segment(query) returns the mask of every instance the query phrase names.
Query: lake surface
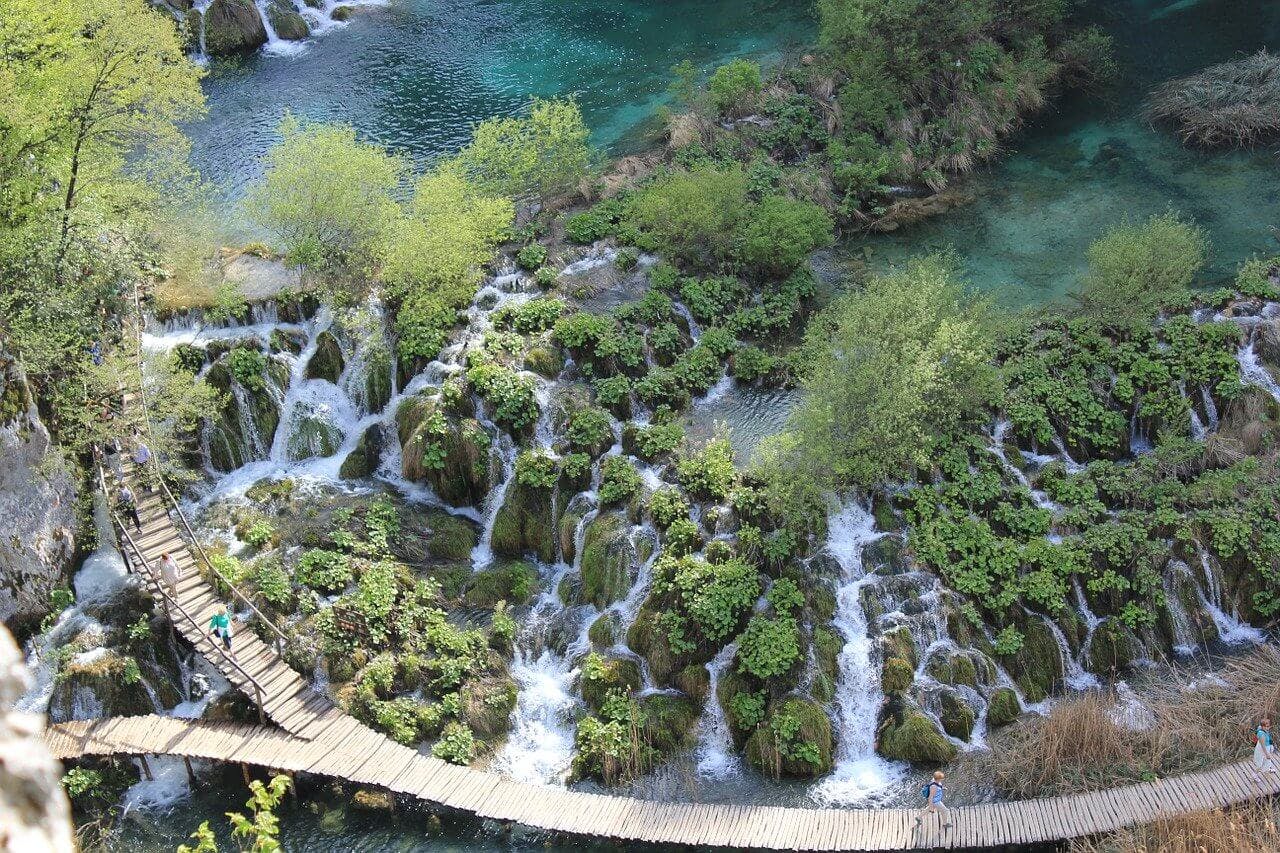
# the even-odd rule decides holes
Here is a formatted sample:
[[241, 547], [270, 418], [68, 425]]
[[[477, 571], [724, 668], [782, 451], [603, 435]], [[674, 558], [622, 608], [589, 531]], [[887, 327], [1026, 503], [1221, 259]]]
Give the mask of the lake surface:
[[1111, 225], [1172, 209], [1194, 218], [1210, 235], [1214, 253], [1204, 283], [1234, 276], [1237, 263], [1255, 253], [1280, 254], [1272, 228], [1280, 223], [1280, 183], [1275, 149], [1247, 152], [1205, 153], [1184, 149], [1170, 132], [1152, 129], [1142, 117], [1142, 105], [1151, 89], [1165, 80], [1280, 43], [1280, 4], [1255, 0], [1134, 0], [1090, 3], [1088, 17], [1114, 35], [1123, 77], [1112, 87], [1096, 95], [1070, 96], [1057, 102], [1006, 146], [1009, 156], [964, 182], [977, 196], [975, 203], [896, 234], [853, 241], [856, 248], [868, 247], [873, 268], [881, 268], [923, 251], [951, 247], [961, 255], [974, 283], [994, 293], [1003, 305], [1020, 306], [1062, 298], [1084, 271], [1086, 248]]

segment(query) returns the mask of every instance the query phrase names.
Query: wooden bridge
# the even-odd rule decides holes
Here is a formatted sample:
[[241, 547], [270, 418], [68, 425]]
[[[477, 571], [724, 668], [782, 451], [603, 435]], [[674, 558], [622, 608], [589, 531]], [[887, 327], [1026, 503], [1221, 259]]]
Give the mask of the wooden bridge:
[[[137, 498], [140, 529], [116, 515], [126, 560], [178, 630], [257, 706], [262, 725], [235, 725], [152, 716], [69, 722], [48, 727], [45, 738], [56, 757], [163, 754], [250, 764], [276, 770], [313, 773], [378, 787], [485, 818], [559, 832], [610, 839], [706, 846], [818, 851], [833, 850], [874, 851], [975, 848], [1035, 844], [1104, 833], [1186, 811], [1238, 804], [1280, 792], [1280, 774], [1257, 775], [1248, 761], [1154, 782], [1065, 797], [952, 808], [953, 828], [944, 831], [934, 815], [917, 828], [913, 809], [815, 809], [646, 801], [515, 782], [495, 774], [452, 765], [401, 745], [359, 723], [306, 683], [280, 656], [289, 637], [210, 563], [175, 499], [153, 471], [124, 464], [124, 476]], [[225, 603], [216, 583], [238, 611], [250, 611], [271, 645], [251, 630], [242, 630], [233, 638], [234, 656], [209, 636], [208, 621]], [[184, 571], [175, 594], [159, 579], [159, 559], [168, 552]], [[145, 401], [129, 395], [125, 404], [145, 407]]]

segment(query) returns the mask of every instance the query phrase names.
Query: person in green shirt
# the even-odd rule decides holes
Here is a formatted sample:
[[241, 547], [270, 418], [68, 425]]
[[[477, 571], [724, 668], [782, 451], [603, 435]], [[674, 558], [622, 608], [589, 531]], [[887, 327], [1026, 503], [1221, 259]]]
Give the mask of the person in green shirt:
[[230, 617], [231, 613], [229, 605], [226, 605], [222, 611], [215, 614], [212, 618], [210, 624], [211, 634], [221, 637], [225, 649], [234, 656], [231, 643]]

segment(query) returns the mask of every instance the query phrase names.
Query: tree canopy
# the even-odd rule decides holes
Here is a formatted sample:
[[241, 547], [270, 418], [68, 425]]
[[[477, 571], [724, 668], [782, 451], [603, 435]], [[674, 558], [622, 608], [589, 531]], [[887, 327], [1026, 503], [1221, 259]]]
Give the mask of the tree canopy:
[[928, 465], [934, 445], [996, 395], [1000, 381], [992, 360], [995, 350], [993, 315], [988, 302], [969, 295], [950, 256], [935, 255], [912, 260], [904, 269], [871, 279], [865, 287], [845, 294], [811, 324], [807, 346], [813, 364], [804, 385], [805, 395], [790, 424], [793, 457], [821, 482], [832, 487], [867, 487], [910, 478], [917, 467]]

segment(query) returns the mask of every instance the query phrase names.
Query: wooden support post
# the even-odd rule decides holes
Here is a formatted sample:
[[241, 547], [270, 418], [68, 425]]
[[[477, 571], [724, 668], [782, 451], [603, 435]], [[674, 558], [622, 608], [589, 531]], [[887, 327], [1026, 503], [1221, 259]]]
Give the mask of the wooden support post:
[[252, 780], [250, 772], [247, 764], [241, 762], [240, 764], [242, 771], [244, 782], [247, 788], [249, 788]]
[[192, 788], [197, 787], [198, 781], [188, 756], [183, 756], [183, 762], [187, 773], [189, 784]]
[[145, 755], [138, 755], [141, 764], [145, 778], [149, 781], [154, 781], [154, 777], [148, 763], [147, 759]]

